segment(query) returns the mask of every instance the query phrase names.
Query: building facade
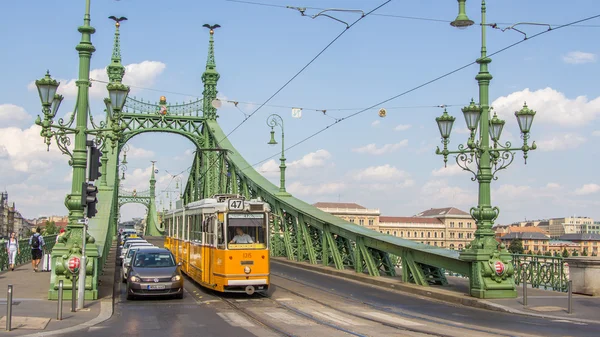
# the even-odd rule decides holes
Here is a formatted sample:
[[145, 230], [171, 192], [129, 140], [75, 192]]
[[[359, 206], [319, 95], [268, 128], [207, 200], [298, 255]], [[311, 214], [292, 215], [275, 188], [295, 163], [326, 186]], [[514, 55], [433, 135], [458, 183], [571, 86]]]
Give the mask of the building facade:
[[566, 217], [560, 218], [549, 219], [549, 228], [550, 236], [556, 239], [563, 235], [568, 234], [581, 234], [586, 232], [587, 227], [594, 224], [594, 219], [587, 217]]
[[17, 237], [22, 238], [27, 234], [28, 225], [28, 221], [22, 217], [21, 213], [17, 211], [15, 203], [10, 204], [8, 198], [8, 193], [3, 191], [0, 195], [0, 237], [9, 237], [12, 232], [16, 233]]
[[380, 209], [369, 209], [356, 203], [326, 202], [318, 202], [312, 205], [323, 211], [350, 222], [375, 230], [377, 230], [379, 225]]

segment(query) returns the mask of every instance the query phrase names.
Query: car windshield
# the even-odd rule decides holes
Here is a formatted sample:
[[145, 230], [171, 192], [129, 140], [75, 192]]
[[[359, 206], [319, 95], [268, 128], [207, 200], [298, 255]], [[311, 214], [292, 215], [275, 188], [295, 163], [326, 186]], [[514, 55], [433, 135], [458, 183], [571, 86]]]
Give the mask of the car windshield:
[[171, 254], [167, 252], [147, 252], [139, 251], [135, 256], [135, 261], [133, 265], [134, 267], [151, 268], [174, 267], [175, 263], [173, 258]]

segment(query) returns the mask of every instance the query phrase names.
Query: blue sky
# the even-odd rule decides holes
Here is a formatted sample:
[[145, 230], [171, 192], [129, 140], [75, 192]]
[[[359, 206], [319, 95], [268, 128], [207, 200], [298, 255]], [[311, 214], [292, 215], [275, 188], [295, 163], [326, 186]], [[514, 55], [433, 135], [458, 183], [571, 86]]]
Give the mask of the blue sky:
[[[252, 103], [226, 104], [219, 110], [219, 123], [227, 134], [276, 91], [346, 27], [327, 17], [310, 18], [290, 9], [226, 1], [190, 1], [121, 0], [117, 1], [92, 1], [92, 25], [98, 30], [91, 38], [96, 50], [92, 59], [92, 79], [106, 79], [104, 67], [108, 64], [112, 50], [114, 22], [106, 18], [111, 15], [129, 17], [121, 26], [122, 62], [129, 67], [124, 82], [134, 86], [131, 95], [155, 102], [163, 94], [169, 102], [188, 101], [202, 94], [201, 76], [207, 59], [208, 33], [203, 23], [220, 24], [215, 36], [219, 96], [226, 100]], [[525, 165], [519, 152], [514, 163], [493, 182], [492, 202], [502, 210], [498, 222], [577, 215], [600, 218], [600, 180], [597, 174], [600, 133], [600, 87], [594, 82], [600, 69], [598, 61], [600, 18], [538, 36], [492, 57], [490, 99], [500, 117], [507, 119], [502, 138], [520, 144], [518, 125], [513, 114], [525, 101], [537, 112], [530, 137], [539, 144]], [[443, 160], [433, 152], [441, 140], [434, 120], [443, 111], [435, 106], [447, 104], [449, 113], [457, 117], [451, 140], [451, 148], [466, 140], [465, 126], [460, 107], [478, 96], [476, 64], [454, 74], [342, 122], [286, 152], [288, 168], [288, 190], [306, 202], [329, 201], [356, 202], [368, 208], [379, 208], [383, 215], [410, 216], [428, 208], [453, 206], [466, 210], [477, 203], [477, 185], [453, 165], [441, 171]], [[457, 3], [453, 0], [403, 1], [393, 0], [373, 14], [416, 17], [436, 20], [420, 20], [378, 15], [368, 16], [351, 28], [309, 67], [229, 137], [249, 163], [257, 163], [271, 156], [277, 160], [278, 148], [268, 147], [269, 133], [265, 118], [275, 112], [285, 119], [287, 146], [293, 145], [339, 118], [394, 96], [469, 63], [479, 56], [481, 32], [478, 25], [460, 31], [447, 23], [457, 16]], [[26, 217], [67, 213], [62, 201], [70, 189], [68, 160], [52, 146], [48, 153], [33, 121], [41, 109], [38, 96], [31, 84], [49, 69], [53, 77], [61, 80], [61, 91], [66, 97], [58, 115], [65, 115], [73, 108], [73, 79], [77, 77], [78, 55], [74, 48], [81, 38], [76, 28], [82, 23], [85, 1], [34, 1], [7, 2], [4, 7], [9, 15], [0, 22], [0, 31], [8, 51], [0, 55], [5, 75], [0, 87], [0, 185]], [[149, 176], [150, 160], [157, 160], [159, 190], [175, 190], [173, 175], [190, 167], [192, 144], [177, 135], [153, 133], [139, 136], [132, 140], [125, 187], [145, 189]], [[548, 23], [553, 27], [600, 13], [596, 0], [558, 1], [488, 1], [488, 22], [498, 22], [501, 29], [518, 22]], [[282, 6], [359, 9], [367, 12], [385, 1], [313, 0], [288, 1], [256, 0], [261, 3]], [[489, 54], [524, 38], [520, 33], [488, 28], [487, 40]], [[104, 83], [92, 84], [92, 113], [102, 118], [102, 97], [107, 96]], [[266, 161], [255, 167], [272, 181], [278, 183], [277, 161]], [[127, 205], [122, 208], [123, 220], [144, 215], [144, 206]], [[467, 0], [467, 13], [473, 21], [480, 22], [480, 1]], [[343, 21], [352, 22], [359, 17], [354, 13], [331, 13]], [[529, 36], [545, 30], [545, 26], [520, 26]], [[291, 106], [304, 108], [300, 119], [291, 118]], [[388, 109], [385, 119], [376, 114], [380, 107]], [[159, 198], [168, 203], [165, 192]], [[307, 10], [312, 16], [319, 11]]]

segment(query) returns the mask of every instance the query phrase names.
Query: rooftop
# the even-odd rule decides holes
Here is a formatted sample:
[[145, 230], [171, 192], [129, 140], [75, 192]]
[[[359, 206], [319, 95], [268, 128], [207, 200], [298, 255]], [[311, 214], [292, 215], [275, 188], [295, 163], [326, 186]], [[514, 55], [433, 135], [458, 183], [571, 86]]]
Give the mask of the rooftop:
[[442, 223], [439, 219], [435, 218], [412, 217], [404, 217], [384, 216], [380, 216], [379, 220], [380, 224], [387, 223], [417, 223], [434, 224], [438, 224]]
[[470, 218], [470, 214], [459, 209], [452, 207], [449, 207], [445, 208], [434, 208], [421, 212], [416, 215], [416, 217], [438, 217], [459, 216], [469, 216]]
[[539, 232], [511, 232], [513, 233], [508, 233], [500, 238], [500, 240], [511, 240], [515, 239], [534, 240], [549, 240], [549, 237]]
[[331, 202], [318, 202], [312, 205], [318, 208], [337, 208], [356, 209], [366, 209], [365, 207], [355, 203], [351, 203]]
[[582, 233], [578, 234], [566, 234], [559, 237], [559, 240], [570, 241], [600, 241], [600, 234], [592, 233]]

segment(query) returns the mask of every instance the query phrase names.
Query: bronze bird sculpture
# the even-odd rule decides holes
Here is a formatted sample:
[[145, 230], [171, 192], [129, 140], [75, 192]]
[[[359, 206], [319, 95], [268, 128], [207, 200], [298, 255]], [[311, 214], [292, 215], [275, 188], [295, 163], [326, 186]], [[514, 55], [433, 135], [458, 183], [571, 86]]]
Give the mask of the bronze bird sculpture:
[[214, 29], [222, 27], [218, 24], [211, 25], [207, 24], [205, 24], [202, 26], [210, 29], [210, 34], [213, 34], [214, 33]]
[[121, 21], [129, 20], [125, 17], [120, 17], [118, 18], [114, 16], [110, 16], [109, 19], [111, 19], [115, 21], [117, 26], [119, 26]]

